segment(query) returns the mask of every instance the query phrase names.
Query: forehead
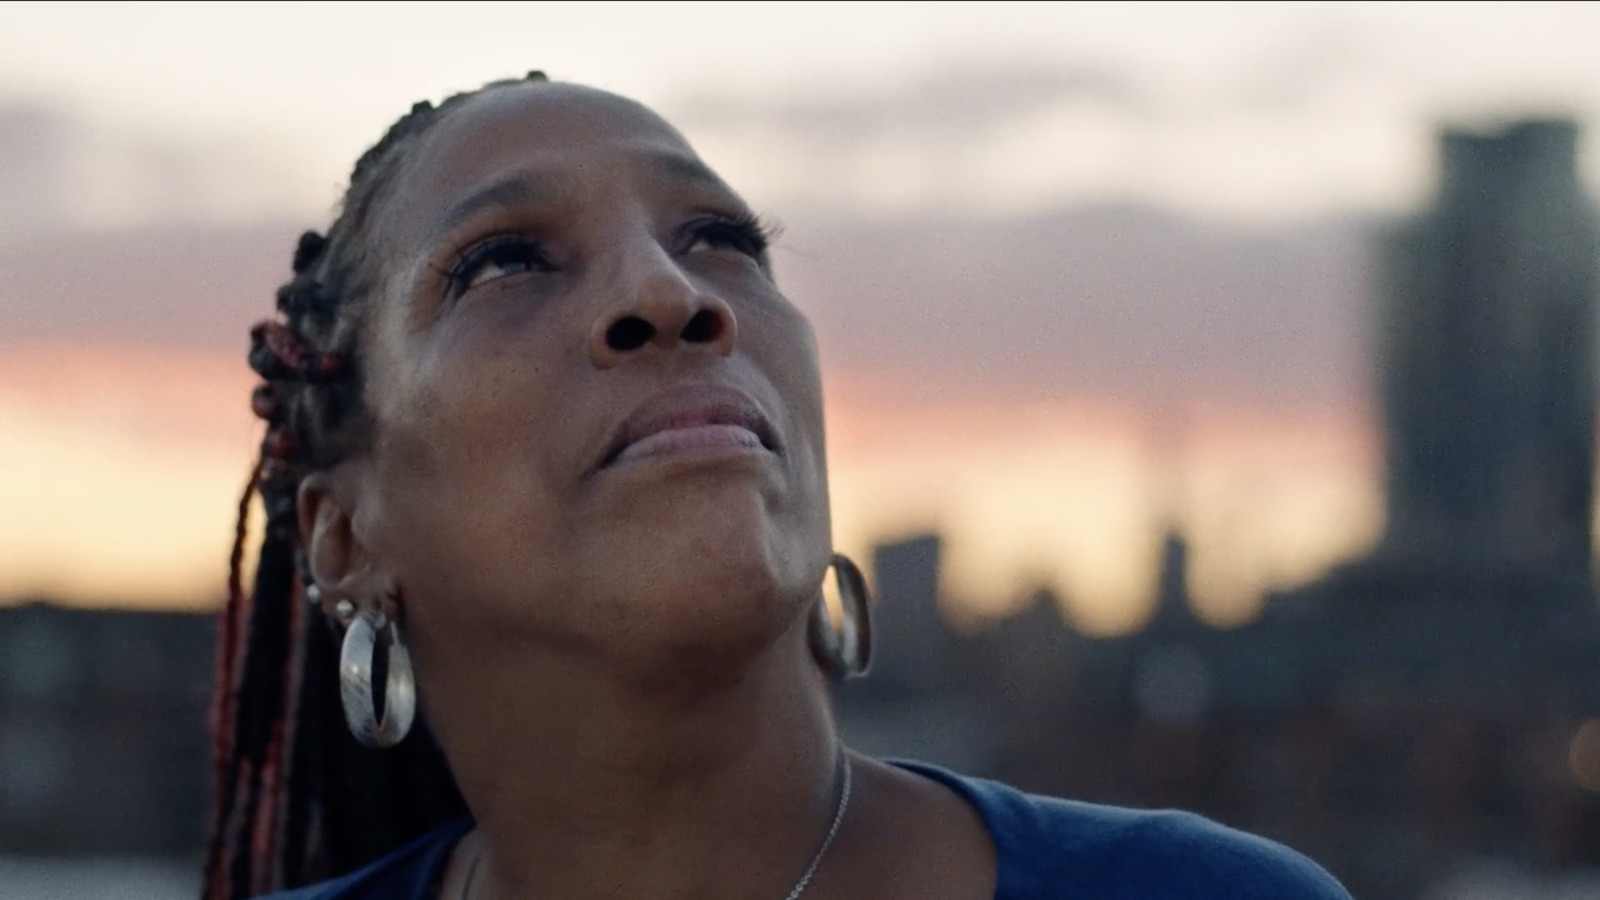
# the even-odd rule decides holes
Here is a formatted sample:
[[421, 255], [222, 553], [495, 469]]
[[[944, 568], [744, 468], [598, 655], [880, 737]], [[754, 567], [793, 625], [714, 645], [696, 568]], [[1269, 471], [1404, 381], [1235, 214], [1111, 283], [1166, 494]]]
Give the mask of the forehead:
[[492, 88], [461, 103], [424, 135], [401, 172], [393, 190], [388, 230], [393, 236], [415, 240], [438, 227], [453, 208], [498, 184], [570, 186], [598, 176], [599, 182], [613, 184], [625, 173], [713, 182], [721, 186], [715, 175], [701, 163], [684, 138], [660, 117], [637, 102], [602, 91], [574, 85], [529, 82]]

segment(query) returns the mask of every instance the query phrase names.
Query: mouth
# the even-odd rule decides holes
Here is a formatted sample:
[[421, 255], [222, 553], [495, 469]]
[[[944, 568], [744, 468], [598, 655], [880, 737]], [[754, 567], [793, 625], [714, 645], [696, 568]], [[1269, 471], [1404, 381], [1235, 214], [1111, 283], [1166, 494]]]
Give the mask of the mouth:
[[698, 384], [672, 389], [652, 397], [633, 412], [618, 428], [609, 442], [597, 468], [603, 469], [653, 458], [690, 455], [777, 453], [779, 449], [771, 423], [750, 398], [735, 389], [714, 384]]

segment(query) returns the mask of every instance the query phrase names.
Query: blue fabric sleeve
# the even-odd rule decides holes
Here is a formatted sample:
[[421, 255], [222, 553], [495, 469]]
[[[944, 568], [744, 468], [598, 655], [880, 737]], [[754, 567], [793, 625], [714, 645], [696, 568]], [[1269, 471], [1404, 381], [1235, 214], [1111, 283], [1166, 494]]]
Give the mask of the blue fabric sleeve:
[[1349, 895], [1332, 876], [1304, 856], [1280, 844], [1220, 825], [1191, 813], [1127, 809], [1031, 795], [994, 781], [964, 777], [930, 765], [896, 761], [896, 765], [944, 784], [968, 799], [981, 814], [994, 840], [999, 860], [996, 900], [1330, 900], [1351, 900]]
[[[1351, 900], [1337, 881], [1308, 858], [1278, 843], [1226, 827], [1188, 812], [1134, 810], [1031, 795], [997, 782], [966, 777], [926, 764], [898, 761], [892, 764], [940, 782], [966, 798], [981, 815], [994, 841], [998, 857], [996, 900]], [[435, 832], [361, 870], [335, 880], [272, 896], [266, 900], [430, 900], [456, 841], [471, 828], [471, 821], [461, 820]]]
[[361, 869], [338, 878], [288, 891], [266, 895], [258, 900], [436, 900], [436, 888], [456, 844], [472, 827], [471, 819], [462, 819], [427, 834]]
[[1120, 898], [1229, 898], [1244, 900], [1350, 900], [1350, 896], [1336, 880], [1307, 857], [1280, 844], [1225, 827], [1190, 813], [1166, 812], [1149, 814], [1139, 825], [1128, 830], [1121, 839], [1115, 866]]

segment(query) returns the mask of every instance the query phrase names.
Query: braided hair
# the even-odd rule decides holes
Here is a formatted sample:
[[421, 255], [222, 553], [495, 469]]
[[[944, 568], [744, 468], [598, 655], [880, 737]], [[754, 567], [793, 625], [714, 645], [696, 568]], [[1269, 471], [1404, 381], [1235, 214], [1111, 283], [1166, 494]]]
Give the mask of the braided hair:
[[[252, 410], [267, 423], [258, 460], [239, 504], [226, 607], [220, 616], [215, 697], [212, 712], [215, 802], [210, 825], [204, 887], [205, 900], [229, 900], [322, 880], [359, 867], [467, 811], [440, 751], [420, 720], [408, 738], [387, 751], [362, 747], [345, 728], [338, 694], [338, 634], [319, 606], [306, 601], [310, 579], [297, 530], [296, 495], [303, 478], [364, 448], [372, 426], [362, 395], [361, 341], [380, 276], [370, 242], [371, 226], [407, 154], [425, 133], [465, 100], [498, 86], [547, 80], [537, 70], [520, 80], [497, 81], [434, 104], [420, 101], [357, 161], [337, 217], [325, 235], [306, 231], [294, 249], [291, 279], [276, 292], [279, 316], [252, 328], [248, 360], [263, 380], [251, 397]], [[258, 494], [267, 519], [252, 590], [245, 592], [242, 580], [248, 512]]]

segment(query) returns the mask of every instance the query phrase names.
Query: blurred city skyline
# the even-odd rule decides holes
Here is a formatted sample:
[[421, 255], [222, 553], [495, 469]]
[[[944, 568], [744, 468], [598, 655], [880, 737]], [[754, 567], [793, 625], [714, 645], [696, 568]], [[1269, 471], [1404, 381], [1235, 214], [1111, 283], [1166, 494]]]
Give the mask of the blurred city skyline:
[[[218, 597], [232, 514], [254, 442], [242, 348], [248, 323], [267, 314], [298, 229], [323, 226], [349, 163], [409, 103], [531, 68], [620, 91], [658, 107], [752, 202], [790, 225], [777, 254], [781, 284], [816, 322], [825, 363], [837, 543], [859, 554], [875, 542], [935, 527], [947, 537], [950, 593], [977, 611], [999, 611], [1049, 581], [1090, 631], [1125, 630], [1146, 612], [1161, 536], [1174, 523], [1190, 535], [1196, 602], [1218, 622], [1247, 619], [1262, 591], [1305, 581], [1376, 540], [1383, 515], [1369, 357], [1370, 244], [1382, 222], [1423, 205], [1432, 187], [1436, 125], [1552, 111], [1600, 122], [1600, 11], [1566, 4], [1264, 4], [929, 5], [785, 5], [734, 21], [713, 5], [425, 4], [387, 6], [381, 21], [359, 5], [11, 5], [0, 10], [0, 436], [0, 596], [168, 606], [212, 603]], [[1582, 153], [1591, 186], [1600, 163], [1592, 140]]]

